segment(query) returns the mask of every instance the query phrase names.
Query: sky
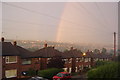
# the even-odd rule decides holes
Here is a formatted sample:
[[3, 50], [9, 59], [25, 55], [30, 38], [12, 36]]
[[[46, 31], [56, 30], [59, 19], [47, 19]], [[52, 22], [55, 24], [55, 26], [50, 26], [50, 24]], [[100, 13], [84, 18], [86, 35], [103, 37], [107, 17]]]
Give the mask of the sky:
[[62, 42], [66, 42], [83, 43], [102, 44], [113, 44], [113, 33], [118, 31], [118, 6], [117, 2], [18, 2], [20, 3], [14, 2], [6, 2], [2, 4], [2, 36], [3, 36], [7, 39], [27, 40], [44, 40]]

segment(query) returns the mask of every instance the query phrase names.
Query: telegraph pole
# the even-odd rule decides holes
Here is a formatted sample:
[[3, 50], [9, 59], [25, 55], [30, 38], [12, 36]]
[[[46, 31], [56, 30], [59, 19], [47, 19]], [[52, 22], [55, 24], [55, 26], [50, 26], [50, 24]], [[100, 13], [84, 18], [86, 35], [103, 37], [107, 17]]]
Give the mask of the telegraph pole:
[[114, 32], [114, 58], [116, 55], [116, 32]]

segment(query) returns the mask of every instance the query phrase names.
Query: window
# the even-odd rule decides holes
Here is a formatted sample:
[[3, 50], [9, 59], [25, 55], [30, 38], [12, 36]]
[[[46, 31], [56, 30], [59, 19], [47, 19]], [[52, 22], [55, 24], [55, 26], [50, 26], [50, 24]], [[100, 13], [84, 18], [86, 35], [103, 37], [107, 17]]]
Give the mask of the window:
[[108, 57], [106, 60], [107, 61], [109, 61]]
[[72, 58], [70, 58], [69, 61], [70, 64], [72, 62]]
[[89, 62], [91, 62], [91, 58], [89, 58]]
[[71, 73], [72, 68], [69, 68], [69, 73]]
[[79, 62], [82, 62], [84, 60], [81, 58], [79, 58]]
[[91, 65], [89, 65], [89, 68], [91, 68]]
[[97, 58], [93, 60], [95, 61], [94, 62], [98, 61], [100, 59]]
[[75, 70], [75, 72], [78, 72], [78, 67], [76, 67]]
[[23, 59], [22, 62], [22, 64], [27, 65], [27, 64], [31, 64], [31, 59]]
[[103, 61], [103, 59], [98, 59], [101, 61]]
[[89, 60], [89, 58], [85, 58], [85, 62], [88, 62]]
[[6, 60], [5, 58], [6, 62], [7, 63], [17, 63], [17, 56], [6, 56]]
[[83, 56], [81, 60], [83, 63], [85, 59]]
[[64, 59], [65, 63], [65, 65], [68, 61], [68, 59]]
[[51, 58], [47, 58], [47, 64], [50, 62]]
[[80, 61], [79, 60], [79, 58], [76, 58], [76, 62]]
[[18, 77], [17, 76], [17, 70], [15, 69], [11, 70], [6, 70], [5, 73], [6, 78]]
[[79, 70], [82, 70], [82, 65], [79, 65]]
[[90, 65], [86, 65], [87, 69], [89, 66]]

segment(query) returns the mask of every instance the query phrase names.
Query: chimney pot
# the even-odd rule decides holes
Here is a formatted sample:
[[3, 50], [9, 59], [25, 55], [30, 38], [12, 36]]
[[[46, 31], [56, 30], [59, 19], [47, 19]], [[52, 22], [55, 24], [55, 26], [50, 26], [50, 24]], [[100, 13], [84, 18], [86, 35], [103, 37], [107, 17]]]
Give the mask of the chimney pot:
[[1, 41], [4, 42], [4, 37], [3, 38], [2, 36]]
[[91, 52], [89, 50], [86, 52]]
[[55, 47], [56, 46], [53, 46], [53, 50]]
[[16, 46], [17, 44], [16, 40], [15, 42], [14, 40], [13, 45]]
[[71, 50], [73, 50], [73, 47], [71, 47]]
[[45, 46], [43, 47], [47, 47], [47, 43], [43, 45]]

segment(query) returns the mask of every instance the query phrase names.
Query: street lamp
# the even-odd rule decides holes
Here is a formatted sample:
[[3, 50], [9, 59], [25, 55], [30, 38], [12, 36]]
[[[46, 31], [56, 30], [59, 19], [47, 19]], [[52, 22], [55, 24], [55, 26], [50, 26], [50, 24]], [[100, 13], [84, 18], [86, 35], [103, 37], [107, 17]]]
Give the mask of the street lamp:
[[83, 53], [83, 56], [86, 56], [86, 53]]

